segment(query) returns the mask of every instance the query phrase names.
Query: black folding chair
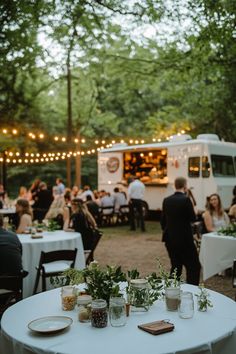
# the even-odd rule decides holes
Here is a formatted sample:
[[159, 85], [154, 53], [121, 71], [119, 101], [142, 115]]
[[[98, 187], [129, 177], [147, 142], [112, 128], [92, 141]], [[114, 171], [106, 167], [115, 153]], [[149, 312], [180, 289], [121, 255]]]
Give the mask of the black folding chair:
[[46, 279], [50, 277], [58, 276], [62, 274], [62, 272], [70, 268], [74, 268], [77, 252], [77, 247], [73, 250], [59, 250], [48, 252], [41, 252], [40, 260], [38, 267], [36, 267], [37, 271], [33, 294], [36, 294], [39, 285], [40, 277], [42, 277], [42, 291], [46, 291]]
[[17, 275], [1, 275], [0, 278], [0, 318], [1, 318], [4, 311], [9, 307], [19, 301], [22, 300], [23, 294], [23, 278], [28, 275], [28, 272], [24, 271], [23, 271]]

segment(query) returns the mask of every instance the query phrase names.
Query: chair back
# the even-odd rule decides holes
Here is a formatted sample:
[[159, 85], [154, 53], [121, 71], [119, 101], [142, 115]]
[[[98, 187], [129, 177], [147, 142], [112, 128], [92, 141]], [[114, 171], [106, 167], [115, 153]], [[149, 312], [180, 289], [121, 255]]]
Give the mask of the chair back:
[[93, 241], [92, 248], [89, 250], [85, 250], [86, 265], [87, 265], [94, 260], [94, 252], [103, 234], [101, 231], [97, 230], [95, 231], [97, 231], [93, 236]]
[[20, 273], [19, 275], [1, 275], [0, 278], [0, 318], [5, 310], [12, 305], [17, 302], [21, 300], [22, 300], [23, 294], [23, 277], [24, 275]]
[[43, 264], [45, 264], [58, 261], [71, 261], [71, 268], [74, 268], [76, 256], [77, 254], [77, 248], [73, 249], [75, 250], [59, 250], [47, 252], [42, 251], [41, 253], [39, 265], [39, 268], [41, 268]]

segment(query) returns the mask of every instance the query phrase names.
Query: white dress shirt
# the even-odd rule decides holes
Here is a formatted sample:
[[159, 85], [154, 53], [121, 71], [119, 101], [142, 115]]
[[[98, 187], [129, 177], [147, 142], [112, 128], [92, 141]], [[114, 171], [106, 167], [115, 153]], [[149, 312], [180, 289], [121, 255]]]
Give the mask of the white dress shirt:
[[144, 200], [145, 186], [141, 181], [137, 179], [130, 183], [129, 187], [128, 188], [128, 193], [129, 199], [139, 199]]

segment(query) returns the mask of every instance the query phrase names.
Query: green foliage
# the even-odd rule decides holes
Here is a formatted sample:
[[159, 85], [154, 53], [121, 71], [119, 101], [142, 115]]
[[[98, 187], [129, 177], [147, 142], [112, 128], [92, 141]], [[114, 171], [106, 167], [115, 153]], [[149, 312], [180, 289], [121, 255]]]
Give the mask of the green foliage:
[[[134, 137], [150, 138], [154, 135], [161, 138], [171, 135], [182, 129], [190, 129], [193, 136], [199, 133], [212, 132], [229, 141], [236, 141], [236, 108], [235, 101], [236, 75], [235, 56], [236, 52], [235, 33], [235, 21], [236, 7], [234, 1], [186, 0], [184, 3], [180, 0], [169, 2], [149, 0], [130, 2], [128, 0], [90, 1], [61, 0], [54, 2], [40, 0], [36, 2], [10, 1], [0, 2], [0, 13], [1, 38], [0, 47], [0, 114], [1, 126], [5, 125], [20, 128], [23, 135], [13, 139], [0, 136], [1, 150], [9, 149], [23, 153], [27, 150], [34, 152], [54, 151], [59, 149], [49, 138], [44, 142], [30, 141], [26, 136], [30, 129], [47, 132], [51, 135], [57, 134], [65, 136], [67, 132], [67, 78], [65, 74], [69, 64], [71, 68], [72, 88], [72, 136], [85, 136], [89, 139], [99, 138]], [[9, 182], [15, 177], [16, 184], [22, 184], [21, 179], [28, 181], [31, 172], [53, 181], [53, 169], [66, 176], [65, 166], [59, 163], [53, 165], [52, 169], [45, 167], [11, 167], [9, 171]], [[96, 163], [89, 163], [87, 158], [82, 165], [82, 174], [84, 179], [95, 185], [96, 177]], [[157, 34], [151, 38], [144, 37], [143, 33], [151, 22]], [[60, 144], [59, 150], [76, 149], [75, 145]], [[163, 24], [168, 27], [170, 33], [166, 36]], [[138, 40], [134, 37], [137, 30], [140, 34]]]
[[236, 223], [232, 223], [227, 226], [228, 227], [223, 227], [218, 230], [217, 233], [220, 235], [235, 237], [236, 237]]

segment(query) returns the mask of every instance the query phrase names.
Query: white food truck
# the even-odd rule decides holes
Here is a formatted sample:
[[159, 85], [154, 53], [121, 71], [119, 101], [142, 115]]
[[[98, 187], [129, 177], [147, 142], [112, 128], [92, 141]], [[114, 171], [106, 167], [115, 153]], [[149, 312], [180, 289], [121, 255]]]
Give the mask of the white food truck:
[[145, 144], [128, 146], [127, 144], [115, 144], [113, 147], [101, 150], [98, 155], [98, 189], [113, 192], [114, 188], [118, 186], [125, 191], [132, 177], [137, 176], [146, 185], [145, 200], [148, 204], [149, 210], [161, 210], [163, 199], [174, 192], [174, 181], [176, 177], [182, 176], [188, 179], [188, 186], [191, 190], [197, 202], [197, 210], [202, 211], [205, 209], [206, 197], [213, 193], [218, 193], [222, 200], [223, 205], [225, 209], [229, 208], [232, 200], [232, 194], [233, 188], [236, 184], [236, 143], [220, 141], [219, 137], [214, 134], [199, 134], [196, 139], [192, 139], [189, 135], [174, 136], [169, 142]]

